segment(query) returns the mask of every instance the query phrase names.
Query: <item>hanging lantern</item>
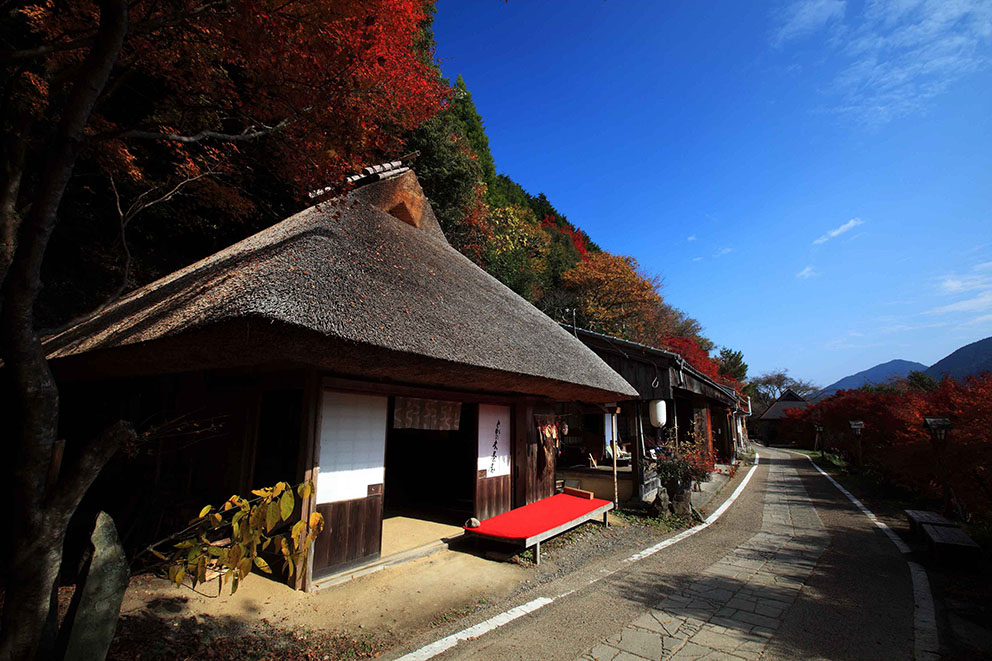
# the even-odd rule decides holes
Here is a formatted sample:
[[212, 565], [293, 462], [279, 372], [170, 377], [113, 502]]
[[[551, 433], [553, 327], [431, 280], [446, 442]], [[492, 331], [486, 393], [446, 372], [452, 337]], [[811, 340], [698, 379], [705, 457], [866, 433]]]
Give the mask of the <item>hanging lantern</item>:
[[653, 400], [649, 402], [649, 416], [651, 425], [657, 428], [660, 428], [665, 426], [667, 422], [667, 406], [665, 400]]

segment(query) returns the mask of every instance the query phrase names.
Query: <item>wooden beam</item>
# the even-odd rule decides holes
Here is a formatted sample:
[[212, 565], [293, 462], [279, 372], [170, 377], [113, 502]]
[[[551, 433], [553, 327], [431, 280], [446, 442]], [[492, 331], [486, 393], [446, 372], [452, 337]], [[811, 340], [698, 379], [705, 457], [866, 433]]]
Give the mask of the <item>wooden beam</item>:
[[[309, 498], [305, 499], [301, 506], [301, 518], [308, 521], [311, 514], [316, 511], [317, 483], [319, 475], [320, 438], [322, 399], [322, 390], [317, 370], [311, 370], [307, 376], [304, 392], [305, 410], [304, 428], [306, 436], [302, 466], [303, 470], [303, 479], [312, 483], [314, 487]], [[297, 571], [296, 589], [306, 591], [313, 590], [313, 546], [307, 556], [305, 569]]]
[[510, 394], [473, 392], [407, 385], [365, 381], [329, 376], [323, 376], [321, 380], [323, 388], [341, 391], [413, 397], [470, 403], [487, 403], [508, 405], [522, 400], [530, 402], [555, 403], [550, 398], [528, 397], [524, 398]]
[[567, 486], [563, 488], [563, 493], [577, 497], [592, 500], [594, 497], [594, 493], [590, 491], [575, 488]]

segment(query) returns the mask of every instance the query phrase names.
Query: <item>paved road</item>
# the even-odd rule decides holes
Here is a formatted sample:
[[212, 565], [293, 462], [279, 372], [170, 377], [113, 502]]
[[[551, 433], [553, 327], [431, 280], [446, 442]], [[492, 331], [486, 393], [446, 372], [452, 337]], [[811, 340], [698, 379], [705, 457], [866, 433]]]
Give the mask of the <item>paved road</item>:
[[[818, 659], [912, 659], [913, 642], [913, 598], [908, 566], [895, 546], [802, 458], [780, 451], [761, 448], [762, 459], [751, 483], [725, 515], [700, 533], [640, 561], [617, 568], [614, 560], [541, 588], [541, 595], [554, 596], [573, 591], [536, 611], [474, 640], [461, 642], [439, 659], [610, 659], [614, 661], [652, 659]], [[530, 593], [522, 602], [540, 595]]]

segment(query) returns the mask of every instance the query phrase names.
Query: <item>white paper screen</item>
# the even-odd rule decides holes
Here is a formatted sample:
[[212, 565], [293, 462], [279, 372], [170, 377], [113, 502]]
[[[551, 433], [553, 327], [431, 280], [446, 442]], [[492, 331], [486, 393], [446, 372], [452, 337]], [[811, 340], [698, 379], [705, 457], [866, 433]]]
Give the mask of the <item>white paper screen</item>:
[[478, 471], [486, 470], [487, 477], [510, 475], [511, 413], [510, 406], [479, 404], [478, 444]]
[[384, 455], [387, 424], [388, 398], [379, 396], [324, 391], [322, 401], [320, 444], [320, 459], [316, 498], [316, 503], [329, 503], [368, 497], [368, 485], [381, 484], [384, 480]]

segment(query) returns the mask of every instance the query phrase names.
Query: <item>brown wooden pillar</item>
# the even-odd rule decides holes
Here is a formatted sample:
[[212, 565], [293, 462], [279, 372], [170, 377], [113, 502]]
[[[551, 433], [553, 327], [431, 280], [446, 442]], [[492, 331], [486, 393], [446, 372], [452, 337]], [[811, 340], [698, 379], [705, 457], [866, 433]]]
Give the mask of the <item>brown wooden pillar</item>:
[[633, 411], [635, 418], [635, 439], [632, 450], [632, 461], [633, 495], [639, 498], [643, 490], [644, 482], [644, 439], [642, 414], [643, 410], [644, 402], [640, 401], [632, 401], [627, 404]]

